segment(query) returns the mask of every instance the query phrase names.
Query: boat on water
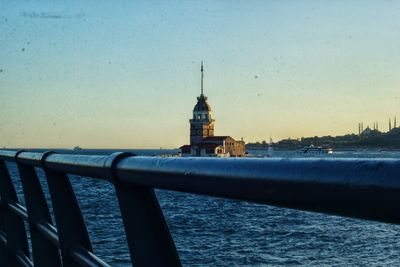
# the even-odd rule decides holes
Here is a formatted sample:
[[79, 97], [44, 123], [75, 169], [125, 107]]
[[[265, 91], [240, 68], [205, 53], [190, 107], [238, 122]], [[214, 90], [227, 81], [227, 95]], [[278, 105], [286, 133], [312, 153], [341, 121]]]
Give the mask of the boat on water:
[[83, 149], [82, 148], [78, 146], [76, 146], [72, 149], [75, 151], [79, 151]]
[[328, 147], [320, 146], [315, 146], [312, 144], [309, 146], [307, 146], [302, 149], [301, 148], [301, 152], [306, 153], [315, 153], [328, 154], [332, 154], [333, 152], [332, 148]]

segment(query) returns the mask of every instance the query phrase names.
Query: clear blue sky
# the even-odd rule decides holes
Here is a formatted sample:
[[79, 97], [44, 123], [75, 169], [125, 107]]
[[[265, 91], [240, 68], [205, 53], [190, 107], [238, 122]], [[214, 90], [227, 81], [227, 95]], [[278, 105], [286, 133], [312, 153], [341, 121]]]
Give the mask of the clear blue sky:
[[387, 130], [388, 118], [400, 114], [400, 1], [159, 1], [4, 1], [0, 2], [0, 147], [58, 147], [139, 148], [176, 147], [189, 142], [189, 119], [200, 88], [200, 61], [205, 60], [205, 92], [213, 109], [216, 120], [216, 134], [229, 135], [249, 141], [319, 135], [337, 135], [357, 131], [357, 123], [362, 120], [366, 126], [378, 120], [381, 130]]

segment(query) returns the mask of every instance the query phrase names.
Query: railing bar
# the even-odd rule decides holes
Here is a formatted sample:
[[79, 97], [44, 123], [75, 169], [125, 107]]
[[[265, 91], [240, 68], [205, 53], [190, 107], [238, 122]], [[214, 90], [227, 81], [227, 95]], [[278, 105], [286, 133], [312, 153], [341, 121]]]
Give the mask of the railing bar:
[[72, 258], [78, 263], [82, 266], [89, 267], [110, 267], [110, 266], [95, 255], [81, 246], [74, 246], [70, 251]]
[[153, 188], [128, 186], [116, 183], [116, 191], [129, 247], [131, 258], [135, 266], [171, 266], [180, 267], [181, 263], [166, 221], [155, 194]]
[[45, 237], [55, 245], [58, 247], [59, 247], [59, 240], [57, 230], [54, 226], [47, 222], [41, 221], [36, 223], [36, 227], [40, 233], [42, 233], [44, 237]]
[[31, 260], [20, 250], [17, 252], [16, 252], [15, 256], [20, 266], [25, 267], [33, 267], [33, 264]]
[[44, 235], [38, 230], [37, 225], [38, 222], [47, 222], [51, 224], [51, 217], [43, 190], [38, 176], [33, 166], [23, 165], [17, 156], [17, 165], [21, 180], [21, 183], [24, 195], [30, 231], [30, 236], [32, 247], [32, 256], [33, 261], [36, 266], [42, 266], [61, 267], [60, 253], [58, 247], [54, 245], [50, 239], [54, 239], [54, 232], [43, 229]]
[[83, 216], [68, 176], [68, 174], [49, 171], [45, 168], [45, 173], [50, 194], [57, 227], [60, 247], [63, 262], [63, 266], [67, 267], [72, 266], [76, 266], [75, 262], [70, 252], [71, 245], [81, 246], [88, 250], [92, 251], [92, 248], [89, 236]]
[[6, 233], [4, 231], [0, 231], [0, 240], [4, 246], [7, 246], [7, 240]]
[[[17, 195], [10, 174], [6, 165], [4, 161], [0, 159], [0, 192], [2, 200], [2, 205], [1, 212], [0, 216], [2, 221], [2, 230], [3, 228], [7, 238], [7, 246], [6, 250], [9, 255], [15, 255], [19, 250], [23, 255], [27, 255], [28, 258], [30, 254], [27, 238], [27, 235], [25, 226], [24, 219], [19, 216], [20, 215], [24, 216], [24, 212], [26, 215], [25, 209], [22, 209], [23, 212], [18, 215], [11, 209], [9, 207], [8, 203], [17, 203], [18, 201]], [[8, 257], [1, 262], [2, 265], [7, 266], [16, 266], [18, 258], [14, 256], [12, 257]]]
[[25, 220], [26, 221], [28, 220], [27, 209], [18, 203], [10, 200], [7, 204], [8, 208], [17, 215], [21, 218]]

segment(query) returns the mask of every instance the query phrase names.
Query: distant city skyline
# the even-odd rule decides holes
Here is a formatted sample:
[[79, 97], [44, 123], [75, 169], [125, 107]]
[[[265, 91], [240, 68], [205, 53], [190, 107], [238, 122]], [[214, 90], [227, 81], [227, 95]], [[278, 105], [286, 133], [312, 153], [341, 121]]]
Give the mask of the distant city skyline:
[[381, 131], [387, 131], [389, 118], [400, 117], [400, 36], [400, 1], [300, 1], [293, 1], [78, 1], [59, 2], [41, 1], [3, 1], [0, 5], [0, 147], [71, 148], [79, 145], [84, 148], [175, 148], [189, 141], [189, 120], [200, 91], [200, 61], [204, 61], [204, 91], [212, 108], [216, 122], [215, 135], [228, 134], [248, 142], [265, 140], [358, 133], [357, 123], [361, 122], [372, 127], [377, 123]]

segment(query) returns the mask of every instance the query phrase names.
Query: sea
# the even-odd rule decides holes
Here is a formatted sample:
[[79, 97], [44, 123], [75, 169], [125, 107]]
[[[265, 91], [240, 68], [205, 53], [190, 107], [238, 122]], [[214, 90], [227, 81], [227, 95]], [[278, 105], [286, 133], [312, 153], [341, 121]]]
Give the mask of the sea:
[[[257, 204], [246, 202], [164, 190], [155, 190], [169, 227], [183, 265], [184, 266], [400, 266], [400, 225], [348, 218]], [[70, 178], [88, 228], [95, 254], [112, 266], [131, 266], [131, 262], [115, 191], [112, 185], [106, 181], [71, 175]], [[356, 151], [335, 151], [331, 154], [305, 154], [298, 151], [275, 151], [273, 156], [285, 158], [315, 157], [320, 158], [400, 158], [400, 151], [360, 150]], [[20, 202], [24, 203], [21, 187], [16, 166], [12, 163], [6, 163], [13, 178]], [[178, 153], [176, 150], [128, 150], [138, 155], [153, 156]], [[80, 150], [81, 154], [109, 154], [114, 150]], [[37, 169], [40, 178], [48, 200], [47, 186], [42, 171]], [[259, 150], [250, 152], [255, 155], [266, 155], [268, 151]]]

